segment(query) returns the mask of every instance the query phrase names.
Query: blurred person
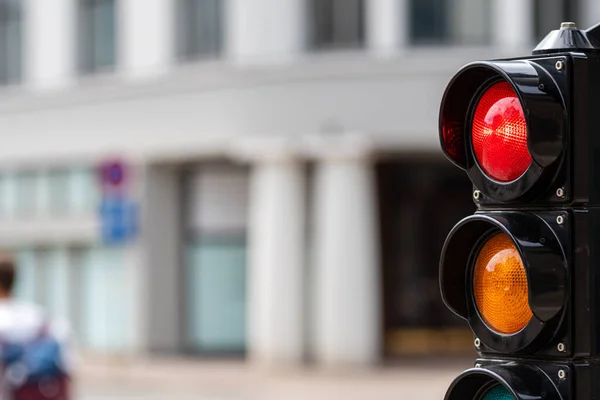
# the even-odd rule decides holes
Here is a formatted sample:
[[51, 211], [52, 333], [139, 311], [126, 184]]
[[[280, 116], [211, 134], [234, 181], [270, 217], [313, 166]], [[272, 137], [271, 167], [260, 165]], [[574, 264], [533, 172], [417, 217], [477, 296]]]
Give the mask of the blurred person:
[[13, 297], [13, 288], [17, 278], [17, 271], [13, 255], [6, 253], [0, 253], [0, 400], [69, 400], [72, 374], [72, 358], [69, 353], [69, 331], [66, 324], [59, 324], [51, 320], [40, 307], [17, 300]]

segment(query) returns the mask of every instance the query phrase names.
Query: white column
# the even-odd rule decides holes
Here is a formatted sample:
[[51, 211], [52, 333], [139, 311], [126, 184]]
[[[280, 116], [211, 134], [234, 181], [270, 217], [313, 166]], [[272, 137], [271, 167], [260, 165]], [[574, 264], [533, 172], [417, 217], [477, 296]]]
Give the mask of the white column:
[[317, 167], [314, 230], [313, 236], [315, 255], [314, 276], [316, 293], [314, 339], [316, 357], [323, 365], [340, 366], [353, 366], [367, 365], [377, 361], [380, 354], [381, 333], [380, 328], [380, 309], [381, 297], [379, 287], [380, 267], [379, 263], [376, 197], [372, 166], [366, 154], [349, 154], [336, 158], [323, 159]]
[[596, 0], [581, 0], [579, 14], [581, 19], [573, 22], [576, 22], [579, 29], [586, 29], [595, 25], [600, 24], [600, 1]]
[[260, 161], [254, 166], [251, 179], [248, 293], [249, 342], [248, 346], [251, 359], [260, 364], [280, 365], [301, 363], [304, 353], [303, 306], [305, 263], [305, 179], [302, 164], [292, 159]]
[[409, 45], [409, 30], [410, 26], [409, 15], [409, 0], [370, 0], [365, 3], [366, 9], [366, 38], [368, 47], [374, 54], [385, 55], [393, 54], [398, 52]]
[[76, 72], [76, 56], [75, 52], [77, 35], [76, 30], [76, 0], [27, 0], [23, 3], [24, 7], [23, 61], [24, 71], [24, 80], [26, 85], [36, 89], [42, 89], [62, 87], [71, 83]]
[[123, 74], [132, 78], [144, 78], [166, 72], [174, 57], [174, 38], [173, 31], [175, 2], [171, 0], [118, 0], [119, 8], [117, 13], [119, 22], [119, 31], [117, 36], [119, 41], [118, 50], [120, 55], [119, 61]]
[[307, 36], [306, 7], [306, 0], [252, 0], [227, 0], [226, 21], [225, 50], [229, 57], [237, 61], [246, 63], [268, 61], [288, 61], [295, 58], [304, 50]]
[[499, 50], [506, 53], [514, 53], [514, 55], [520, 55], [524, 50], [530, 52], [535, 45], [534, 40], [534, 17], [533, 0], [492, 0], [492, 33], [493, 43], [498, 46]]

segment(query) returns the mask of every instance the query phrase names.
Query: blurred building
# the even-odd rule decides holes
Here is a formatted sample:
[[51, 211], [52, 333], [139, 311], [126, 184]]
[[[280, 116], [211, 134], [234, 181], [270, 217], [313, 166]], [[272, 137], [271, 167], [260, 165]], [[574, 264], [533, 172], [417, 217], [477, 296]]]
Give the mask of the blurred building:
[[[18, 296], [45, 304], [54, 315], [70, 319], [86, 351], [131, 354], [247, 355], [258, 362], [295, 363], [310, 359], [322, 364], [365, 363], [405, 354], [465, 351], [473, 340], [439, 300], [437, 277], [438, 254], [448, 229], [461, 217], [473, 212], [468, 179], [442, 158], [438, 149], [437, 114], [442, 92], [453, 73], [466, 61], [529, 53], [537, 41], [563, 20], [574, 20], [584, 27], [600, 21], [600, 1], [588, 0], [0, 0], [0, 80], [5, 86], [0, 99], [0, 130], [5, 137], [0, 147], [0, 246], [16, 250], [21, 267]], [[103, 241], [100, 206], [104, 197], [97, 166], [112, 159], [126, 164], [125, 197], [139, 206], [138, 234], [116, 244]]]

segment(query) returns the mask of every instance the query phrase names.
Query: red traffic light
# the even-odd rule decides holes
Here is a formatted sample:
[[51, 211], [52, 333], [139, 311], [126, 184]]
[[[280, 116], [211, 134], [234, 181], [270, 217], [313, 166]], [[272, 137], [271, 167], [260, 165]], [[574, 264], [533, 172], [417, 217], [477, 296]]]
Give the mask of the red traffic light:
[[[460, 70], [450, 82], [444, 94], [440, 110], [439, 133], [442, 150], [453, 163], [466, 171], [474, 184], [487, 199], [497, 202], [510, 202], [525, 198], [539, 197], [546, 191], [560, 166], [567, 144], [566, 107], [560, 86], [568, 81], [567, 72], [557, 71], [554, 66], [559, 61], [564, 62], [564, 57], [553, 56], [542, 59], [477, 62], [469, 64]], [[533, 189], [541, 186], [541, 190]]]
[[501, 81], [491, 85], [479, 99], [475, 108], [472, 125], [472, 143], [476, 159], [483, 170], [490, 178], [502, 182], [507, 182], [515, 180], [525, 173], [533, 161], [527, 147], [527, 125], [521, 103], [517, 95], [508, 82]]

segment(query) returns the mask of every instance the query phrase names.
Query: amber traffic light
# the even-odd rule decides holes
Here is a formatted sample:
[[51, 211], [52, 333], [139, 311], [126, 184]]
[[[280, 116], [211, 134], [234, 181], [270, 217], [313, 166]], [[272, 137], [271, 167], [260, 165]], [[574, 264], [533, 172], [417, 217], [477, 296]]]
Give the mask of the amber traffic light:
[[473, 294], [477, 310], [488, 327], [501, 334], [514, 334], [526, 327], [533, 315], [529, 305], [528, 292], [529, 288], [527, 275], [520, 255], [512, 239], [503, 233], [497, 233], [484, 242], [476, 257], [473, 270]]

